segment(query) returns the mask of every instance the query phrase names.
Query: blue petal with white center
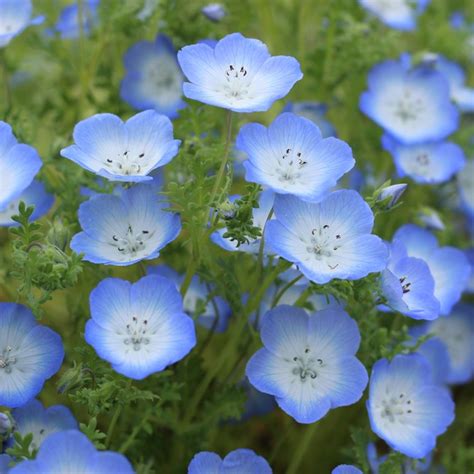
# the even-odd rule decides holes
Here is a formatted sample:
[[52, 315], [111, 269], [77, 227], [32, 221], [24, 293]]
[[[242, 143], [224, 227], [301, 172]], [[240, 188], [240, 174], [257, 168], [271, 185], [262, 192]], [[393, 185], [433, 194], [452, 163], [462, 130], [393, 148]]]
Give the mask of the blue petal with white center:
[[82, 26], [81, 25], [79, 10], [78, 4], [74, 4], [64, 7], [61, 12], [58, 20], [55, 25], [55, 29], [59, 34], [62, 39], [76, 39], [80, 37], [82, 27], [82, 33], [82, 34], [88, 36], [99, 21], [98, 14], [98, 8], [101, 0], [84, 0], [82, 3]]
[[288, 102], [282, 112], [290, 112], [312, 121], [320, 130], [323, 138], [336, 137], [337, 133], [332, 123], [327, 120], [326, 116], [328, 108], [326, 104], [317, 102], [307, 101], [302, 102]]
[[91, 319], [86, 323], [85, 339], [96, 351], [100, 357], [111, 363], [114, 370], [130, 378], [139, 380], [162, 370], [185, 357], [196, 344], [194, 321], [183, 310], [183, 302], [174, 282], [156, 275], [149, 275], [132, 284], [124, 280], [109, 278], [105, 279], [91, 292], [90, 299]]
[[361, 470], [352, 465], [340, 465], [333, 469], [333, 470], [331, 474], [363, 474]]
[[458, 304], [454, 308], [449, 316], [441, 318], [426, 324], [417, 329], [417, 335], [428, 334], [433, 334], [433, 340], [441, 341], [447, 349], [449, 360], [449, 370], [444, 375], [444, 382], [451, 384], [459, 384], [468, 382], [474, 378], [474, 309], [472, 305], [464, 304]]
[[311, 203], [300, 200], [296, 197], [280, 195], [276, 197], [274, 206], [276, 218], [266, 224], [265, 241], [269, 250], [291, 262], [296, 263], [299, 269], [308, 279], [321, 284], [326, 283], [335, 278], [355, 280], [362, 278], [373, 272], [379, 272], [386, 267], [388, 252], [386, 246], [379, 237], [371, 234], [374, 218], [371, 209], [357, 192], [348, 190], [340, 190], [332, 193], [320, 203]]
[[42, 162], [37, 152], [33, 147], [23, 144], [19, 144], [12, 131], [11, 127], [7, 123], [0, 121], [0, 212], [5, 211], [11, 203], [17, 199], [26, 189], [32, 183], [33, 179], [42, 166]]
[[426, 230], [414, 225], [408, 224], [398, 229], [394, 236], [394, 241], [397, 240], [404, 245], [408, 256], [424, 260], [427, 264], [435, 284], [434, 295], [440, 304], [440, 314], [445, 315], [449, 314], [452, 308], [459, 300], [463, 291], [466, 287], [470, 276], [470, 267], [467, 259], [462, 251], [453, 247], [439, 247], [435, 236]]
[[369, 398], [367, 402], [367, 409], [372, 430], [380, 437], [393, 449], [413, 458], [422, 458], [429, 454], [435, 446], [437, 436], [445, 432], [454, 419], [454, 403], [446, 390], [433, 383], [429, 363], [420, 354], [396, 355], [391, 362], [385, 359], [378, 360], [373, 367], [370, 382]]
[[264, 347], [252, 356], [247, 365], [246, 374], [251, 384], [261, 391], [275, 396], [278, 405], [287, 413], [300, 423], [312, 423], [322, 418], [330, 409], [355, 403], [360, 399], [368, 379], [366, 369], [355, 356], [360, 342], [360, 334], [356, 323], [341, 309], [328, 309], [309, 315], [301, 308], [283, 305], [275, 308], [266, 313], [262, 321], [261, 336]]
[[253, 451], [249, 449], [238, 449], [231, 452], [222, 460], [216, 453], [203, 451], [195, 455], [188, 466], [188, 474], [230, 474], [234, 473], [257, 474], [273, 474], [269, 464], [263, 457], [259, 456]]
[[247, 113], [268, 110], [276, 100], [280, 99], [287, 95], [296, 82], [300, 80], [303, 76], [298, 62], [295, 58], [286, 56], [270, 56], [266, 45], [259, 40], [246, 38], [239, 33], [233, 33], [220, 40], [214, 48], [202, 43], [184, 47], [178, 53], [178, 61], [189, 82], [185, 82], [183, 86], [184, 96], [211, 105], [239, 112]]
[[0, 0], [0, 48], [1, 48], [9, 44], [12, 39], [23, 32], [28, 26], [41, 24], [45, 20], [43, 16], [32, 18], [32, 4], [31, 0]]
[[[46, 438], [50, 435], [56, 432], [79, 428], [78, 423], [68, 408], [62, 405], [55, 405], [45, 409], [39, 400], [34, 399], [26, 404], [13, 410], [11, 414], [15, 423], [15, 431], [23, 437], [30, 433], [34, 436], [30, 445], [34, 449], [38, 449]], [[10, 446], [15, 443], [11, 439]]]
[[360, 109], [364, 113], [398, 141], [404, 144], [414, 144], [442, 140], [457, 129], [459, 120], [459, 114], [457, 109], [450, 99], [450, 88], [447, 79], [439, 72], [430, 67], [422, 65], [412, 68], [407, 64], [406, 59], [402, 58], [398, 61], [391, 60], [380, 63], [373, 67], [368, 76], [368, 91], [364, 92], [360, 99]]
[[52, 377], [60, 369], [64, 356], [64, 351], [61, 339], [57, 333], [44, 326], [38, 325], [31, 311], [24, 306], [12, 303], [0, 303], [0, 405], [13, 408], [22, 406], [36, 396], [41, 390], [46, 380]]
[[35, 459], [20, 462], [8, 473], [15, 474], [65, 473], [134, 474], [134, 470], [126, 457], [121, 454], [109, 451], [98, 451], [86, 435], [76, 430], [68, 430], [51, 434], [42, 444]]
[[[213, 242], [222, 248], [228, 251], [240, 251], [258, 255], [261, 242], [261, 238], [257, 238], [250, 241], [237, 246], [237, 242], [223, 236], [227, 231], [226, 227], [212, 233], [210, 237]], [[253, 209], [252, 215], [253, 219], [253, 225], [261, 229], [262, 233], [274, 202], [274, 194], [272, 190], [264, 190], [259, 197], [259, 207]], [[236, 195], [231, 197], [229, 201], [233, 202], [240, 197]]]
[[186, 106], [182, 96], [182, 89], [184, 78], [177, 61], [176, 52], [170, 38], [160, 33], [153, 42], [145, 41], [139, 42], [130, 47], [124, 57], [124, 64], [126, 72], [121, 84], [120, 91], [121, 98], [134, 108], [140, 110], [153, 109], [160, 113], [165, 115], [172, 119], [178, 117], [178, 111]]
[[0, 212], [0, 227], [18, 226], [19, 224], [12, 220], [12, 216], [17, 215], [20, 202], [23, 201], [28, 206], [34, 206], [34, 211], [30, 217], [30, 221], [36, 220], [48, 213], [54, 202], [54, 196], [48, 193], [43, 183], [39, 181], [34, 180], [19, 197], [10, 203], [7, 208]]
[[408, 31], [416, 29], [417, 17], [422, 14], [431, 0], [359, 0], [359, 4], [368, 11], [375, 16], [386, 25], [397, 30]]
[[249, 159], [243, 163], [246, 171], [245, 177], [247, 181], [256, 182], [271, 189], [278, 194], [290, 194], [309, 201], [317, 201], [322, 199], [337, 182], [339, 178], [353, 167], [355, 162], [353, 158], [351, 148], [343, 141], [333, 137], [323, 139], [320, 130], [312, 121], [291, 113], [283, 113], [277, 117], [268, 128], [256, 123], [246, 124], [240, 131], [237, 137], [236, 144], [237, 149], [246, 153]]
[[169, 118], [152, 110], [147, 110], [132, 117], [124, 123], [118, 116], [111, 114], [97, 114], [80, 122], [75, 126], [73, 136], [75, 144], [61, 150], [61, 155], [73, 161], [88, 170], [111, 181], [138, 182], [154, 179], [148, 175], [154, 170], [167, 164], [177, 155], [181, 141], [173, 139], [173, 126]]
[[382, 143], [384, 147], [393, 157], [397, 172], [400, 177], [408, 176], [418, 183], [423, 184], [439, 184], [448, 181], [464, 167], [465, 163], [465, 156], [461, 147], [454, 143], [445, 141], [410, 145], [404, 145], [398, 142], [386, 134], [382, 138]]
[[166, 210], [169, 206], [168, 202], [160, 201], [155, 186], [146, 184], [140, 184], [124, 191], [119, 195], [98, 195], [81, 204], [78, 212], [79, 218], [83, 231], [74, 236], [70, 245], [75, 252], [84, 254], [84, 260], [94, 263], [123, 266], [132, 264], [142, 260], [154, 259], [159, 255], [159, 251], [179, 235], [181, 228], [180, 216]]
[[410, 257], [403, 255], [406, 251], [401, 242], [395, 241], [390, 246], [390, 255], [387, 268], [381, 275], [381, 289], [389, 307], [405, 315], [414, 319], [423, 319], [430, 320], [435, 319], [439, 316], [440, 304], [434, 295], [435, 285], [434, 279], [426, 262], [420, 258]]

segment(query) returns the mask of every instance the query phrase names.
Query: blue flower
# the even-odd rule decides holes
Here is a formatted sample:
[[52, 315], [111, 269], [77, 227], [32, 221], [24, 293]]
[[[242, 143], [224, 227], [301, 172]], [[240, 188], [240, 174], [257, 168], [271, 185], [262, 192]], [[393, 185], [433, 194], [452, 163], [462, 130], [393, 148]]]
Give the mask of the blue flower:
[[201, 11], [208, 19], [212, 21], [217, 22], [221, 21], [226, 15], [226, 12], [224, 8], [221, 4], [217, 3], [210, 3], [202, 8]]
[[[80, 33], [81, 27], [79, 17], [79, 8], [77, 4], [73, 4], [63, 8], [61, 12], [58, 20], [55, 25], [55, 29], [63, 39], [75, 39], [80, 37]], [[98, 7], [101, 0], [84, 0], [82, 3], [82, 31], [85, 36], [89, 35], [94, 27], [98, 24]]]
[[25, 144], [19, 144], [12, 132], [11, 128], [7, 123], [0, 121], [0, 175], [2, 178], [0, 189], [0, 212], [4, 211], [9, 205], [19, 197], [32, 182], [35, 176], [42, 166], [42, 161], [35, 149]]
[[144, 41], [139, 42], [130, 47], [124, 57], [124, 65], [127, 73], [121, 83], [120, 94], [121, 98], [134, 108], [139, 110], [154, 109], [172, 119], [178, 117], [178, 111], [186, 106], [182, 98], [183, 75], [177, 62], [176, 53], [171, 40], [163, 34], [159, 34], [154, 42]]
[[369, 73], [368, 80], [369, 90], [363, 93], [360, 99], [360, 107], [362, 111], [398, 141], [405, 144], [421, 143], [441, 140], [457, 129], [459, 118], [458, 110], [451, 101], [449, 83], [441, 73], [423, 65], [411, 69], [406, 58], [402, 57], [399, 61], [389, 60], [374, 66]]
[[322, 418], [330, 409], [353, 404], [359, 400], [367, 384], [367, 372], [355, 355], [360, 343], [360, 335], [356, 322], [340, 309], [328, 309], [309, 315], [301, 308], [283, 305], [271, 310], [264, 315], [261, 330], [261, 337], [264, 347], [252, 356], [247, 365], [246, 374], [251, 384], [261, 391], [275, 396], [276, 401], [283, 410], [300, 423], [312, 423]]
[[7, 474], [9, 471], [9, 465], [12, 460], [12, 459], [9, 455], [5, 454], [0, 454], [0, 474]]
[[303, 77], [298, 61], [294, 57], [280, 56], [271, 57], [265, 44], [258, 40], [246, 38], [239, 33], [234, 33], [222, 38], [213, 49], [205, 44], [197, 44], [185, 47], [178, 52], [178, 61], [189, 82], [185, 82], [183, 86], [184, 96], [208, 104], [238, 112], [255, 112], [268, 110], [275, 101], [287, 95], [295, 83]]
[[438, 212], [430, 208], [424, 207], [419, 211], [417, 215], [417, 219], [428, 229], [433, 230], [437, 230], [441, 231], [445, 230], [445, 226]]
[[461, 112], [474, 112], [474, 88], [470, 88], [465, 86], [466, 79], [466, 75], [462, 67], [458, 64], [445, 58], [444, 56], [437, 54], [435, 56], [434, 65], [435, 69], [442, 73], [449, 82], [451, 98], [456, 104]]
[[435, 284], [434, 295], [440, 304], [440, 314], [445, 315], [449, 314], [453, 306], [459, 301], [462, 292], [465, 288], [469, 279], [470, 271], [469, 263], [461, 250], [451, 247], [439, 247], [435, 236], [427, 230], [421, 228], [415, 225], [407, 224], [398, 229], [394, 236], [394, 241], [398, 240], [405, 248], [409, 257], [413, 257], [424, 260], [427, 264]]
[[320, 203], [308, 203], [291, 196], [276, 196], [274, 208], [276, 219], [267, 222], [265, 240], [269, 250], [291, 262], [296, 263], [300, 271], [309, 279], [321, 285], [335, 278], [352, 280], [362, 278], [373, 272], [379, 272], [385, 268], [388, 254], [386, 246], [379, 237], [371, 234], [374, 220], [373, 213], [368, 205], [356, 191], [340, 190], [332, 193]]
[[333, 469], [333, 470], [331, 474], [363, 474], [362, 471], [354, 466], [350, 465], [340, 465]]
[[302, 102], [288, 102], [282, 112], [291, 112], [312, 121], [319, 129], [323, 138], [331, 137], [335, 137], [337, 134], [335, 129], [331, 122], [326, 119], [326, 114], [328, 108], [326, 104], [309, 101]]
[[130, 378], [139, 380], [162, 370], [185, 357], [196, 344], [194, 321], [184, 313], [182, 298], [173, 282], [157, 275], [149, 275], [132, 284], [125, 280], [110, 278], [104, 280], [91, 292], [90, 299], [91, 319], [86, 324], [85, 339], [96, 351], [99, 356], [111, 363], [114, 370]]
[[[15, 423], [15, 431], [23, 437], [30, 433], [34, 436], [30, 446], [34, 449], [38, 449], [47, 437], [56, 432], [74, 429], [78, 429], [78, 424], [71, 412], [68, 408], [62, 405], [56, 405], [45, 409], [39, 400], [33, 399], [21, 407], [14, 409], [11, 413]], [[13, 438], [9, 444], [14, 445]]]
[[312, 121], [291, 113], [284, 113], [277, 117], [273, 123], [267, 128], [260, 124], [254, 123], [245, 125], [239, 132], [236, 142], [236, 148], [248, 154], [248, 160], [243, 163], [246, 171], [246, 180], [267, 186], [277, 193], [295, 195], [304, 200], [313, 201], [321, 200], [337, 182], [340, 177], [354, 166], [354, 161], [351, 148], [344, 142], [334, 137], [323, 139], [320, 130]]
[[97, 114], [80, 122], [75, 126], [73, 135], [75, 144], [61, 150], [61, 155], [75, 162], [87, 170], [113, 181], [137, 182], [151, 180], [150, 172], [169, 163], [178, 152], [181, 141], [173, 139], [173, 126], [169, 119], [153, 110], [147, 110], [132, 117], [124, 123], [118, 116], [111, 114]]
[[381, 21], [388, 26], [395, 29], [408, 31], [416, 28], [417, 17], [424, 12], [431, 0], [359, 0], [359, 4], [375, 16]]
[[[416, 328], [416, 335], [430, 334], [435, 336], [427, 342], [434, 340], [441, 341], [446, 347], [449, 357], [449, 371], [445, 372], [444, 383], [457, 384], [468, 382], [474, 378], [474, 309], [472, 305], [462, 304], [457, 304], [449, 316], [443, 317]], [[428, 347], [427, 351], [434, 349]]]
[[3, 211], [0, 211], [0, 227], [4, 226], [6, 227], [20, 225], [12, 220], [11, 217], [18, 214], [19, 203], [22, 201], [28, 206], [34, 205], [35, 208], [33, 213], [30, 218], [31, 221], [37, 220], [48, 212], [54, 203], [54, 196], [47, 193], [44, 184], [41, 182], [34, 180], [23, 192], [20, 196], [11, 202], [9, 204]]
[[390, 363], [387, 359], [382, 359], [376, 362], [373, 367], [370, 382], [369, 398], [367, 402], [370, 423], [373, 431], [380, 437], [392, 448], [410, 457], [417, 458], [423, 458], [435, 447], [436, 437], [444, 432], [454, 419], [454, 404], [446, 390], [433, 383], [429, 365], [420, 354], [396, 355]]
[[0, 438], [5, 436], [5, 435], [11, 431], [13, 425], [12, 424], [11, 417], [8, 415], [2, 412], [0, 412]]
[[55, 473], [61, 472], [115, 474], [134, 474], [133, 469], [129, 462], [123, 455], [108, 451], [97, 451], [92, 442], [82, 433], [76, 430], [68, 430], [52, 434], [43, 442], [35, 459], [21, 462], [12, 469], [9, 474]]
[[0, 0], [0, 48], [6, 46], [15, 37], [23, 32], [28, 26], [41, 24], [44, 20], [44, 16], [33, 18], [32, 20], [32, 4], [31, 0]]
[[474, 293], [474, 247], [472, 247], [465, 250], [465, 254], [469, 262], [471, 270], [470, 274], [470, 278], [468, 282], [468, 284], [465, 291], [469, 293]]
[[[228, 251], [240, 251], [258, 255], [261, 241], [261, 238], [257, 238], [250, 241], [237, 246], [237, 242], [223, 236], [227, 231], [227, 227], [225, 227], [212, 233], [210, 239], [216, 244]], [[259, 197], [259, 207], [253, 209], [252, 215], [253, 217], [253, 225], [260, 228], [263, 232], [266, 222], [274, 202], [274, 193], [270, 190], [264, 190]], [[240, 197], [239, 196], [234, 196], [229, 200], [233, 202]]]
[[[208, 329], [212, 329], [216, 332], [221, 333], [226, 331], [229, 324], [229, 319], [232, 314], [232, 310], [226, 301], [221, 297], [217, 295], [212, 295], [213, 291], [213, 286], [198, 279], [200, 277], [194, 276], [185, 295], [183, 302], [184, 311], [192, 316], [196, 320], [198, 324]], [[177, 289], [179, 290], [184, 279], [184, 275], [180, 275], [173, 269], [165, 265], [152, 266], [148, 268], [148, 274], [158, 275], [173, 281]]]
[[21, 406], [36, 396], [41, 390], [46, 380], [52, 377], [60, 369], [64, 356], [64, 351], [61, 339], [59, 335], [47, 327], [38, 325], [31, 311], [24, 306], [12, 303], [0, 303], [0, 404], [12, 408]]
[[247, 449], [238, 449], [231, 452], [223, 459], [218, 455], [212, 452], [200, 452], [194, 456], [188, 467], [188, 474], [228, 474], [240, 472], [247, 474], [272, 474], [272, 471], [267, 461], [262, 457], [257, 455], [254, 451]]
[[406, 250], [401, 242], [395, 240], [390, 246], [390, 255], [387, 267], [383, 272], [381, 276], [381, 286], [382, 292], [386, 299], [389, 307], [401, 313], [414, 319], [423, 319], [430, 320], [435, 319], [439, 316], [440, 304], [434, 295], [435, 287], [435, 282], [431, 274], [430, 269], [426, 262], [420, 258], [408, 257]]
[[473, 227], [472, 219], [474, 219], [474, 159], [466, 160], [466, 164], [457, 177], [457, 181], [461, 204], [461, 208], [465, 211], [468, 217], [470, 225], [471, 231]]
[[404, 145], [398, 142], [385, 133], [382, 138], [383, 147], [393, 156], [398, 175], [401, 177], [408, 176], [418, 183], [423, 184], [437, 184], [445, 182], [449, 180], [465, 166], [465, 158], [464, 153], [461, 147], [455, 143], [444, 141], [410, 145]]
[[153, 186], [142, 184], [123, 191], [120, 196], [112, 195], [100, 195], [92, 198], [80, 205], [78, 215], [83, 231], [75, 235], [72, 240], [70, 246], [77, 253], [84, 253], [84, 260], [94, 263], [124, 266], [132, 264], [144, 259], [148, 260], [157, 258], [161, 249], [176, 238], [180, 234], [181, 226], [179, 215], [167, 211], [169, 204], [160, 200]]

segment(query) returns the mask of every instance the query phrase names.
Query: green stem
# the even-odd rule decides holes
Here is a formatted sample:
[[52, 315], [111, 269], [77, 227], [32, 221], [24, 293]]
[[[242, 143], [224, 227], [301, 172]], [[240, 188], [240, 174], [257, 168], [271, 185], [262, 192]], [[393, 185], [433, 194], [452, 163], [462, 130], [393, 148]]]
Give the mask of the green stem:
[[120, 403], [116, 409], [113, 415], [109, 426], [105, 444], [108, 447], [110, 447], [110, 443], [116, 426], [121, 414], [123, 407]]
[[272, 304], [272, 308], [278, 305], [278, 303], [286, 291], [299, 281], [303, 276], [302, 274], [301, 274], [286, 284], [276, 295]]
[[293, 455], [291, 462], [286, 473], [289, 474], [296, 474], [301, 472], [300, 467], [303, 460], [304, 456], [307, 451], [317, 427], [317, 423], [314, 423], [305, 428], [305, 431], [299, 444], [297, 444], [297, 448]]
[[122, 444], [118, 451], [122, 454], [126, 452], [144, 426], [150, 416], [152, 412], [153, 408], [149, 408], [141, 418], [141, 420], [134, 428], [130, 434], [127, 438]]
[[274, 211], [273, 207], [272, 207], [269, 212], [265, 221], [264, 225], [262, 229], [262, 234], [259, 247], [258, 260], [258, 273], [259, 277], [262, 274], [264, 265], [263, 266], [264, 246], [264, 234], [266, 226], [268, 221], [272, 218]]

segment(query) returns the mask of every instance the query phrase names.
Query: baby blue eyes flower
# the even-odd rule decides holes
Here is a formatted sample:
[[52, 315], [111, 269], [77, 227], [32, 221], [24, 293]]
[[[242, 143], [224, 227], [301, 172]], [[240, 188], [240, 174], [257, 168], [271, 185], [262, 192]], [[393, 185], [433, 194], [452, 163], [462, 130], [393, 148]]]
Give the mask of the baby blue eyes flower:
[[236, 148], [248, 154], [248, 160], [243, 162], [246, 172], [246, 180], [267, 186], [277, 193], [295, 195], [304, 200], [313, 201], [319, 200], [335, 186], [338, 179], [352, 168], [355, 162], [352, 155], [352, 150], [345, 142], [333, 137], [323, 139], [320, 130], [312, 121], [291, 113], [283, 113], [268, 128], [256, 123], [247, 124], [239, 132], [236, 142]]
[[24, 29], [31, 25], [39, 25], [44, 19], [44, 17], [31, 18], [32, 14], [32, 4], [31, 0], [0, 0], [0, 48], [6, 46], [16, 36], [22, 33]]
[[428, 266], [435, 283], [434, 295], [440, 304], [440, 314], [445, 315], [449, 314], [452, 308], [459, 300], [463, 291], [466, 287], [469, 278], [470, 272], [469, 262], [461, 250], [451, 247], [439, 247], [435, 236], [426, 230], [414, 225], [408, 224], [398, 229], [394, 236], [394, 241], [399, 241], [405, 248], [407, 252], [407, 256], [424, 260]]
[[403, 244], [395, 240], [390, 247], [390, 257], [388, 262], [387, 269], [383, 271], [381, 278], [381, 286], [382, 292], [387, 301], [387, 305], [393, 309], [401, 313], [414, 319], [425, 319], [430, 320], [435, 319], [439, 316], [440, 304], [434, 295], [435, 287], [435, 282], [431, 274], [430, 269], [426, 262], [420, 258], [408, 257]]
[[12, 303], [0, 303], [0, 405], [14, 408], [21, 406], [36, 396], [41, 390], [46, 380], [52, 377], [60, 369], [64, 356], [64, 351], [61, 339], [59, 335], [47, 327], [38, 325], [33, 315], [29, 309], [21, 305]]
[[[458, 173], [457, 180], [461, 204], [462, 209], [466, 212], [468, 216], [471, 220], [474, 219], [474, 158], [467, 161], [465, 166], [459, 174]], [[472, 229], [472, 222], [471, 224], [470, 224]]]
[[251, 384], [261, 391], [275, 396], [276, 402], [288, 414], [300, 423], [312, 423], [322, 418], [330, 409], [353, 404], [359, 400], [367, 384], [368, 377], [365, 368], [355, 356], [360, 343], [360, 335], [356, 322], [340, 309], [327, 309], [308, 315], [303, 309], [291, 306], [282, 305], [271, 310], [264, 315], [261, 328], [261, 337], [264, 347], [251, 357], [247, 365], [246, 374]]
[[152, 109], [172, 119], [178, 117], [178, 111], [186, 106], [182, 98], [182, 88], [184, 77], [177, 62], [176, 53], [171, 41], [167, 36], [159, 34], [154, 42], [142, 41], [130, 47], [124, 57], [124, 62], [126, 74], [121, 84], [120, 93], [122, 99], [134, 108], [139, 110]]
[[[81, 24], [78, 4], [75, 4], [64, 7], [55, 26], [55, 30], [59, 33], [62, 39], [75, 39], [80, 37], [81, 31]], [[98, 24], [98, 7], [101, 0], [82, 0], [82, 31], [85, 36], [89, 35], [94, 27]]]
[[385, 149], [393, 156], [398, 175], [401, 177], [408, 176], [418, 183], [423, 184], [439, 184], [449, 180], [465, 166], [465, 156], [461, 147], [455, 143], [444, 141], [410, 145], [404, 145], [398, 142], [386, 134], [382, 137], [382, 143]]
[[339, 465], [333, 470], [331, 474], [363, 474], [362, 471], [354, 466], [350, 465]]
[[171, 121], [166, 117], [152, 110], [147, 110], [132, 117], [124, 123], [118, 116], [111, 114], [97, 114], [80, 122], [75, 126], [73, 134], [75, 144], [61, 150], [61, 155], [73, 161], [89, 171], [113, 181], [137, 182], [151, 180], [150, 172], [169, 163], [178, 152], [180, 141], [173, 138], [173, 127]]
[[211, 105], [235, 111], [248, 113], [268, 110], [275, 101], [287, 95], [295, 83], [303, 77], [298, 61], [294, 58], [285, 56], [270, 56], [266, 45], [259, 40], [246, 38], [239, 33], [233, 33], [220, 40], [214, 48], [202, 43], [184, 47], [178, 53], [178, 61], [189, 82], [185, 82], [183, 86], [184, 96]]
[[340, 190], [332, 193], [320, 203], [309, 203], [290, 196], [276, 196], [274, 208], [276, 219], [267, 222], [265, 240], [269, 250], [291, 262], [296, 263], [301, 273], [314, 282], [324, 284], [335, 278], [353, 280], [362, 278], [373, 272], [379, 272], [385, 268], [388, 254], [386, 246], [379, 237], [371, 234], [374, 220], [373, 213], [368, 205], [356, 191]]
[[333, 125], [327, 120], [326, 115], [328, 108], [326, 104], [316, 102], [307, 101], [303, 102], [291, 102], [287, 103], [282, 112], [290, 112], [312, 121], [319, 128], [323, 138], [334, 136], [336, 136], [336, 131]]
[[21, 195], [32, 182], [42, 165], [41, 159], [35, 149], [25, 144], [19, 144], [12, 132], [11, 128], [7, 123], [0, 121], [0, 212], [5, 212], [7, 207]]
[[26, 404], [11, 411], [15, 424], [15, 431], [23, 437], [30, 433], [34, 436], [30, 446], [34, 449], [38, 449], [46, 438], [52, 434], [61, 431], [73, 429], [78, 429], [78, 424], [71, 412], [67, 407], [60, 405], [52, 406], [46, 409], [43, 406], [38, 400], [34, 399]]
[[113, 278], [104, 279], [91, 293], [90, 298], [91, 319], [86, 324], [85, 339], [96, 351], [99, 357], [110, 362], [114, 370], [130, 378], [140, 380], [162, 370], [185, 357], [196, 344], [194, 321], [183, 310], [183, 304], [181, 296], [173, 282], [157, 275], [149, 275], [132, 284], [124, 280]]
[[369, 398], [367, 402], [367, 407], [372, 430], [392, 448], [408, 456], [415, 458], [423, 458], [435, 447], [436, 437], [444, 432], [454, 419], [454, 404], [446, 390], [433, 383], [429, 365], [423, 357], [417, 354], [395, 356], [391, 362], [384, 359], [377, 361], [373, 367], [370, 382]]
[[408, 31], [416, 28], [417, 17], [425, 10], [431, 0], [359, 0], [359, 4], [375, 16], [381, 21], [388, 26], [395, 29]]
[[72, 240], [70, 246], [77, 253], [84, 253], [84, 260], [94, 263], [123, 266], [132, 264], [142, 260], [154, 259], [159, 255], [159, 251], [179, 235], [181, 228], [180, 216], [167, 211], [169, 204], [160, 200], [152, 185], [142, 184], [122, 191], [121, 195], [101, 195], [94, 197], [80, 205], [78, 215], [83, 231], [75, 235]]
[[226, 16], [226, 12], [224, 8], [221, 4], [217, 3], [210, 3], [202, 8], [201, 11], [208, 19], [215, 22], [219, 22], [221, 20]]
[[20, 202], [23, 201], [28, 206], [34, 205], [35, 209], [29, 220], [37, 220], [49, 211], [54, 202], [54, 196], [46, 192], [44, 184], [38, 181], [34, 180], [30, 186], [17, 198], [11, 202], [9, 204], [4, 210], [0, 210], [0, 227], [16, 226], [19, 224], [12, 220], [12, 216], [17, 215]]
[[449, 371], [445, 374], [444, 383], [457, 384], [468, 382], [474, 378], [474, 308], [470, 305], [464, 304], [460, 304], [455, 307], [450, 315], [425, 324], [421, 328], [417, 328], [417, 335], [428, 334], [434, 335], [432, 341], [441, 341], [447, 349], [449, 360]]
[[247, 449], [238, 449], [231, 452], [223, 459], [215, 453], [211, 452], [200, 452], [194, 456], [188, 467], [188, 474], [231, 474], [235, 473], [256, 474], [272, 474], [272, 470], [266, 460], [262, 457], [257, 455], [254, 451]]
[[21, 462], [9, 471], [9, 474], [55, 473], [71, 473], [134, 474], [134, 470], [128, 460], [121, 454], [108, 451], [97, 451], [92, 442], [82, 433], [76, 430], [68, 430], [51, 434], [42, 444], [35, 459]]
[[411, 69], [406, 58], [402, 58], [398, 61], [389, 60], [374, 66], [369, 73], [368, 80], [369, 90], [363, 93], [360, 99], [360, 108], [365, 114], [383, 128], [398, 141], [405, 144], [413, 144], [441, 140], [457, 129], [459, 118], [458, 110], [451, 101], [449, 83], [441, 73], [429, 67], [422, 65]]

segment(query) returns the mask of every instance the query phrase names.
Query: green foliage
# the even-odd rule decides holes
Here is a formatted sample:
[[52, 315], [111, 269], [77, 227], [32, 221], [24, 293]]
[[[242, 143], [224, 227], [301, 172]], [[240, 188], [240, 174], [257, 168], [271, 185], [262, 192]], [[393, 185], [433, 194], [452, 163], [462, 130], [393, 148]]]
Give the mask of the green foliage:
[[13, 446], [7, 449], [6, 452], [8, 454], [13, 458], [19, 460], [17, 461], [23, 460], [32, 459], [36, 456], [37, 448], [33, 448], [32, 443], [33, 439], [33, 435], [31, 433], [27, 434], [23, 437], [17, 432], [13, 432], [14, 442]]

